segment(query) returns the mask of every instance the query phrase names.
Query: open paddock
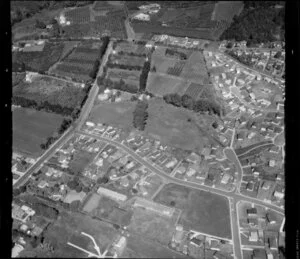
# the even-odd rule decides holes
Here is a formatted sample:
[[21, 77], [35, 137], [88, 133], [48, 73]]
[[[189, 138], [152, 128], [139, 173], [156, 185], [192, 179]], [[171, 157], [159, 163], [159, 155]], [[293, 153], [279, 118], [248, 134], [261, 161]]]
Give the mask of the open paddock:
[[182, 224], [185, 228], [221, 237], [222, 238], [231, 238], [230, 216], [229, 205], [227, 198], [213, 193], [202, 191], [171, 183], [164, 186], [154, 199], [157, 202], [167, 206], [172, 206], [182, 210], [182, 213], [180, 217], [179, 224]]
[[121, 79], [125, 81], [125, 83], [132, 85], [133, 85], [139, 88], [139, 85], [140, 71], [132, 71], [114, 68], [112, 69], [109, 68], [107, 72], [107, 78], [108, 78], [114, 81], [120, 81]]
[[150, 72], [148, 76], [147, 86], [146, 89], [153, 94], [161, 97], [166, 94], [173, 93], [183, 94], [189, 86], [189, 82], [178, 77], [177, 77], [155, 73]]
[[44, 143], [48, 137], [52, 136], [52, 135], [60, 126], [63, 120], [62, 116], [56, 114], [33, 110], [33, 109], [22, 108], [18, 108], [13, 110], [12, 116], [13, 124], [13, 150], [23, 153], [28, 154], [34, 157], [38, 157], [43, 151], [40, 147], [40, 144]]
[[150, 100], [148, 110], [149, 115], [146, 127], [145, 132], [154, 138], [161, 141], [162, 145], [169, 145], [173, 147], [177, 147], [186, 150], [202, 150], [203, 146], [208, 143], [208, 139], [195, 125], [188, 121], [188, 118], [193, 118], [193, 112], [183, 108], [178, 108], [171, 105], [167, 104], [161, 99], [156, 98]]

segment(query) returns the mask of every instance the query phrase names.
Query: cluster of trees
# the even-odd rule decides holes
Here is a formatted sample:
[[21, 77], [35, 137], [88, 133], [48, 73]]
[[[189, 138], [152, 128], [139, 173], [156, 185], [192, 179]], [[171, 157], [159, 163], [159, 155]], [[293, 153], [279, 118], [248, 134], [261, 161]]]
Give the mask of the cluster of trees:
[[118, 68], [126, 70], [131, 70], [129, 71], [134, 70], [139, 71], [143, 68], [140, 66], [134, 66], [122, 64], [110, 63], [109, 61], [107, 64], [107, 67], [112, 68]]
[[201, 99], [196, 101], [191, 97], [189, 95], [185, 95], [181, 96], [175, 93], [176, 94], [168, 94], [163, 96], [163, 98], [165, 102], [173, 105], [179, 107], [183, 107], [196, 112], [208, 112], [211, 114], [215, 114], [219, 116], [221, 116], [221, 106], [216, 103], [212, 101], [204, 99]]
[[36, 19], [35, 24], [36, 28], [43, 29], [47, 28], [46, 27], [46, 24], [42, 21], [41, 21], [38, 19]]
[[132, 93], [136, 93], [138, 92], [138, 88], [136, 86], [132, 85], [126, 84], [124, 80], [121, 79], [120, 81], [114, 81], [108, 78], [99, 77], [97, 82], [99, 86], [100, 85], [103, 85], [108, 88], [111, 89], [115, 89], [125, 91]]
[[268, 42], [276, 40], [274, 36], [277, 29], [280, 28], [281, 32], [281, 36], [285, 37], [282, 32], [283, 32], [285, 28], [285, 7], [278, 9], [273, 7], [277, 4], [281, 4], [277, 1], [269, 1], [265, 2], [251, 1], [250, 2], [246, 1], [244, 10], [239, 17], [235, 16], [232, 23], [230, 27], [224, 31], [220, 38], [222, 40], [229, 40], [233, 39], [237, 41], [241, 41], [245, 40], [251, 44], [256, 44]]
[[241, 63], [246, 65], [248, 66], [252, 66], [253, 64], [254, 63], [250, 60], [252, 59], [251, 55], [243, 54], [239, 56], [233, 51], [227, 51], [226, 49], [225, 53], [226, 53], [237, 60]]
[[175, 56], [182, 60], [186, 60], [187, 59], [187, 55], [186, 54], [181, 52], [174, 49], [167, 48], [165, 54], [165, 55], [174, 56]]
[[138, 102], [133, 113], [133, 126], [141, 131], [145, 129], [146, 124], [148, 116], [148, 110], [147, 112], [148, 107], [148, 103], [145, 101], [138, 101]]
[[72, 114], [73, 110], [73, 108], [67, 107], [62, 107], [61, 105], [57, 104], [51, 104], [47, 101], [42, 102], [38, 103], [34, 100], [28, 99], [24, 97], [20, 96], [13, 96], [12, 99], [12, 103], [15, 105], [19, 105], [26, 108], [33, 108], [37, 110], [44, 110], [48, 112], [52, 112], [63, 115], [68, 116]]
[[151, 62], [150, 60], [149, 60], [145, 62], [140, 76], [140, 91], [145, 91], [147, 82], [148, 74], [150, 70]]
[[78, 191], [78, 193], [82, 191], [83, 189], [79, 181], [78, 177], [74, 177], [73, 180], [68, 182], [67, 185], [71, 190], [76, 190], [77, 193]]
[[61, 134], [71, 125], [72, 121], [71, 119], [65, 118], [64, 119], [59, 129], [58, 128], [58, 133]]

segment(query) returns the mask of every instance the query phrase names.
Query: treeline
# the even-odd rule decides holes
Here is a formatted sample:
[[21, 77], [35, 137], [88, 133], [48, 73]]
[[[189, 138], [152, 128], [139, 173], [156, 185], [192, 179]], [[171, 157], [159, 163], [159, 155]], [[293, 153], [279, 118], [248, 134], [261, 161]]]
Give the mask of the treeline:
[[129, 65], [112, 63], [108, 62], [107, 65], [108, 68], [117, 68], [131, 71], [133, 70], [138, 71], [142, 70], [142, 67], [140, 66], [133, 66]]
[[241, 41], [245, 40], [251, 44], [256, 44], [274, 41], [278, 39], [273, 35], [277, 34], [277, 29], [280, 28], [280, 33], [284, 38], [285, 20], [285, 7], [279, 9], [273, 7], [277, 4], [281, 4], [277, 1], [263, 1], [259, 2], [253, 1], [250, 2], [246, 1], [244, 10], [239, 17], [235, 16], [232, 23], [229, 28], [224, 31], [219, 40], [232, 40]]
[[133, 126], [139, 130], [143, 131], [145, 128], [148, 116], [148, 112], [147, 111], [148, 107], [148, 103], [145, 101], [138, 101], [138, 103], [136, 105], [135, 109], [133, 113]]
[[173, 105], [179, 107], [183, 107], [196, 112], [207, 112], [210, 114], [215, 114], [219, 116], [221, 116], [221, 106], [216, 103], [212, 101], [204, 99], [201, 99], [196, 101], [191, 97], [189, 95], [185, 95], [181, 96], [175, 93], [176, 94], [168, 94], [163, 96], [163, 98], [165, 102]]
[[225, 53], [229, 55], [239, 61], [239, 62], [248, 66], [252, 66], [253, 64], [251, 55], [243, 54], [241, 55], [237, 55], [234, 51], [230, 51], [226, 50]]
[[145, 62], [141, 73], [139, 83], [140, 81], [140, 91], [145, 91], [147, 82], [148, 74], [150, 70], [151, 62], [150, 60], [149, 60]]
[[165, 53], [166, 57], [167, 55], [171, 56], [175, 56], [179, 58], [181, 60], [187, 60], [187, 56], [186, 54], [181, 52], [174, 49], [167, 48]]
[[67, 107], [62, 107], [61, 105], [57, 104], [51, 104], [47, 101], [46, 101], [39, 103], [38, 103], [34, 100], [28, 99], [24, 97], [20, 96], [13, 96], [12, 99], [12, 104], [22, 106], [20, 107], [28, 108], [32, 108], [38, 110], [43, 110], [48, 112], [52, 112], [66, 116], [70, 116], [72, 114], [73, 110], [73, 108]]

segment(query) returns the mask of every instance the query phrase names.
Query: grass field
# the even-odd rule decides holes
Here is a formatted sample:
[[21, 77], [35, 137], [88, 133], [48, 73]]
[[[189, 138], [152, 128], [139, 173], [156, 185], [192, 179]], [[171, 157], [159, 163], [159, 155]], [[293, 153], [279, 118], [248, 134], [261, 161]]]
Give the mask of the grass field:
[[229, 22], [231, 22], [234, 16], [235, 15], [239, 15], [243, 8], [243, 4], [244, 5], [242, 1], [226, 1], [222, 2], [218, 2], [215, 6], [214, 10], [213, 19], [219, 21], [225, 20]]
[[32, 78], [32, 82], [20, 81], [13, 89], [13, 96], [19, 96], [36, 101], [38, 103], [42, 102], [47, 101], [51, 104], [58, 104], [65, 107], [73, 108], [80, 104], [85, 95], [85, 94], [79, 84], [68, 83], [62, 80], [56, 79], [50, 77], [44, 76], [37, 76]]
[[160, 216], [157, 213], [140, 208], [135, 208], [133, 216], [130, 225], [128, 226], [128, 230], [133, 232], [137, 234], [140, 234], [164, 245], [168, 245], [172, 237], [172, 235], [175, 229], [175, 225], [178, 215], [175, 215], [171, 218]]
[[133, 114], [132, 114], [135, 108], [135, 103], [133, 102], [129, 102], [109, 103], [105, 103], [101, 102], [101, 103], [95, 105], [92, 110], [90, 114], [89, 120], [94, 122], [97, 123], [104, 123], [109, 125], [113, 125], [124, 129], [130, 129], [132, 128], [133, 118]]
[[50, 136], [60, 127], [63, 117], [52, 113], [37, 111], [30, 109], [20, 108], [16, 108], [13, 112], [13, 149], [17, 151], [37, 157], [42, 153], [42, 149], [40, 148], [40, 144], [44, 142]]
[[189, 86], [189, 82], [187, 80], [183, 80], [182, 78], [166, 75], [156, 73], [152, 73], [150, 72], [148, 76], [147, 85], [147, 90], [155, 95], [162, 97], [162, 96], [166, 94], [173, 93], [183, 94], [188, 87]]
[[157, 195], [154, 200], [167, 206], [171, 206], [171, 202], [175, 202], [174, 208], [175, 207], [182, 210], [182, 213], [179, 222], [181, 224], [186, 228], [225, 238], [231, 238], [230, 215], [229, 208], [229, 204], [226, 198], [218, 195], [203, 191], [192, 189], [175, 184], [167, 184]]
[[199, 129], [189, 122], [188, 123], [188, 118], [193, 116], [192, 112], [182, 108], [178, 108], [171, 105], [166, 104], [163, 100], [159, 99], [150, 99], [149, 104], [148, 111], [149, 115], [146, 126], [145, 131], [146, 132], [153, 137], [160, 140], [163, 144], [173, 146], [184, 149], [189, 150], [202, 150], [204, 144], [208, 143], [208, 139], [204, 135], [199, 132]]
[[67, 242], [71, 242], [81, 247], [90, 251], [95, 251], [93, 246], [93, 242], [87, 237], [81, 235], [80, 233], [84, 232], [93, 236], [95, 239], [101, 250], [106, 249], [107, 245], [114, 239], [117, 233], [114, 228], [98, 220], [93, 219], [88, 216], [73, 212], [71, 213], [62, 212], [59, 217], [57, 221], [46, 230], [45, 236], [46, 240], [49, 240], [54, 246], [56, 251], [54, 252], [53, 257], [59, 258], [70, 257], [86, 257], [86, 254], [81, 252], [77, 249], [67, 245]]
[[86, 151], [80, 150], [74, 154], [73, 158], [69, 165], [69, 167], [73, 172], [77, 172], [81, 173], [87, 165], [91, 163], [95, 157], [96, 155], [97, 154], [92, 154]]
[[141, 236], [134, 235], [130, 235], [127, 239], [127, 246], [123, 254], [122, 253], [122, 257], [131, 258], [189, 258], [189, 257], [182, 254], [174, 251], [168, 248], [157, 243], [151, 242], [150, 240], [146, 240]]

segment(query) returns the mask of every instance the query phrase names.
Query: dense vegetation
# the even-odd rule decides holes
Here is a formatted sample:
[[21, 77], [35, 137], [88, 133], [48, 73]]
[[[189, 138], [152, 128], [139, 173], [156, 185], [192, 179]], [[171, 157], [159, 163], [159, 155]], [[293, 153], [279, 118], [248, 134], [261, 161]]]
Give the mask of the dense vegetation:
[[91, 4], [94, 2], [92, 1], [11, 1], [11, 22], [12, 26], [16, 23], [22, 21], [23, 19], [31, 17], [37, 13], [44, 10], [51, 10], [68, 7], [78, 7], [86, 5]]
[[186, 54], [174, 49], [167, 48], [165, 54], [167, 56], [175, 56], [179, 58], [181, 60], [187, 60], [187, 56]]
[[147, 111], [148, 107], [148, 103], [144, 101], [138, 101], [138, 102], [133, 113], [133, 126], [139, 130], [143, 131], [145, 128], [148, 116], [148, 112]]
[[203, 99], [198, 100], [196, 101], [191, 97], [187, 95], [185, 95], [181, 96], [175, 93], [176, 94], [168, 94], [163, 97], [163, 98], [167, 104], [168, 103], [178, 107], [183, 107], [196, 112], [207, 112], [211, 114], [216, 114], [220, 116], [221, 114], [221, 107], [215, 102], [209, 100]]
[[151, 61], [149, 60], [145, 62], [140, 76], [140, 91], [144, 91], [146, 88], [147, 81], [149, 70], [150, 72]]
[[[281, 33], [281, 39], [284, 39], [285, 19], [285, 11], [284, 2], [283, 4], [279, 1], [245, 1], [245, 6], [243, 12], [237, 17], [235, 16], [231, 25], [220, 37], [221, 40], [232, 40], [240, 41], [245, 40], [252, 44], [268, 42], [276, 40], [275, 35]], [[282, 5], [282, 8], [275, 8], [276, 5]]]

